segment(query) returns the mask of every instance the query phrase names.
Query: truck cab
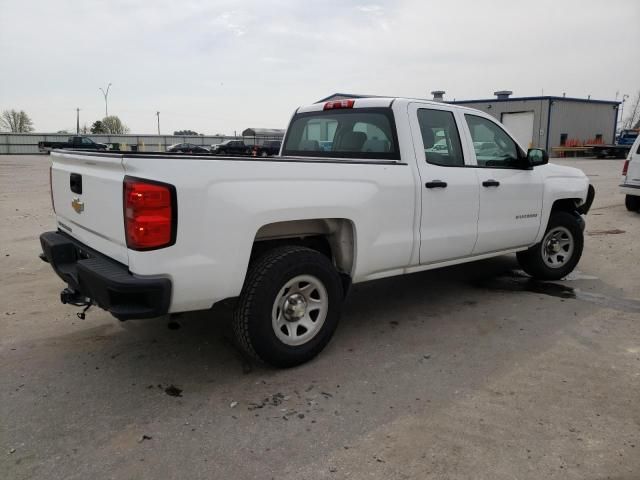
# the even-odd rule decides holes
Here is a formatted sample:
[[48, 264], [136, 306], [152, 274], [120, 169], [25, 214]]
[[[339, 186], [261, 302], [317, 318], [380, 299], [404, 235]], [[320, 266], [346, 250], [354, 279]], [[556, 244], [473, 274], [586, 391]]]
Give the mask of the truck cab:
[[626, 129], [621, 131], [617, 139], [617, 144], [622, 145], [633, 145], [637, 138], [639, 133], [638, 130], [632, 129]]

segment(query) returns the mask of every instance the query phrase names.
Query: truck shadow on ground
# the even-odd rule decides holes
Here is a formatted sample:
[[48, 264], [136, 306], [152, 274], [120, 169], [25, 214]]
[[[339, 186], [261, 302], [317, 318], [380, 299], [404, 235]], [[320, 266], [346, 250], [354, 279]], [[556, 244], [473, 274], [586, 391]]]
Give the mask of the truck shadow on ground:
[[[488, 334], [496, 326], [487, 300], [492, 297], [494, 301], [515, 302], [522, 291], [563, 297], [567, 290], [545, 292], [519, 287], [512, 292], [496, 281], [513, 272], [517, 265], [513, 256], [499, 258], [431, 271], [369, 282], [353, 286], [345, 305], [341, 324], [329, 345], [311, 365], [328, 361], [353, 361], [353, 355], [357, 350], [359, 362], [373, 362], [381, 345], [407, 352], [406, 339], [417, 334], [427, 342], [434, 342], [447, 331], [461, 326], [477, 330], [481, 334]], [[244, 374], [277, 376], [280, 371], [255, 363], [244, 357], [234, 345], [230, 324], [232, 311], [228, 306], [218, 305], [210, 311], [181, 315], [176, 321], [165, 318], [118, 323], [102, 311], [94, 313], [107, 319], [104, 324], [50, 340], [55, 344], [63, 343], [89, 356], [96, 369], [105, 368], [120, 375], [153, 385], [184, 383], [198, 384], [235, 382]], [[302, 366], [292, 371], [311, 367]]]
[[[600, 348], [576, 327], [582, 316], [594, 308], [588, 303], [536, 293], [513, 292], [482, 286], [512, 273], [516, 266], [514, 257], [502, 257], [481, 262], [355, 285], [345, 305], [342, 321], [332, 341], [317, 358], [302, 366], [286, 370], [278, 370], [245, 361], [233, 345], [230, 327], [231, 309], [219, 306], [210, 311], [182, 316], [179, 329], [168, 329], [166, 318], [120, 324], [104, 312], [94, 311], [85, 326], [68, 334], [19, 345], [7, 364], [12, 390], [9, 394], [12, 406], [29, 400], [31, 418], [17, 421], [51, 425], [51, 430], [73, 442], [75, 427], [90, 416], [95, 424], [84, 435], [93, 435], [109, 450], [122, 429], [128, 431], [133, 443], [139, 434], [152, 430], [155, 442], [167, 424], [184, 426], [185, 419], [198, 419], [196, 438], [206, 442], [215, 437], [216, 426], [224, 425], [231, 431], [237, 428], [269, 428], [281, 435], [304, 435], [312, 428], [321, 429], [318, 434], [334, 439], [346, 424], [357, 434], [411, 412], [444, 408], [464, 393], [480, 389], [490, 378], [509, 370], [514, 363], [525, 363], [556, 342], [558, 330], [568, 331], [591, 349]], [[253, 449], [272, 447], [267, 438]], [[48, 412], [66, 412], [59, 418], [51, 418]], [[37, 387], [28, 380], [37, 371]], [[108, 423], [108, 429], [97, 426]]]

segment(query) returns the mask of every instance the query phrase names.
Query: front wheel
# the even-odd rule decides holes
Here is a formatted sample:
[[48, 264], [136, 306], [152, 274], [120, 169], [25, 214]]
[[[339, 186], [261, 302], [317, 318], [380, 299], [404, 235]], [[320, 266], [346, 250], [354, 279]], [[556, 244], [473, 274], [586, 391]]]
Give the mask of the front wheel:
[[324, 255], [312, 249], [296, 246], [284, 246], [269, 251], [251, 266], [234, 314], [233, 325], [234, 333], [241, 348], [254, 358], [277, 367], [293, 367], [314, 358], [329, 342], [338, 324], [342, 306], [343, 294], [340, 276], [329, 259]]
[[584, 243], [583, 231], [578, 217], [574, 214], [562, 211], [558, 211], [551, 214], [546, 231], [541, 242], [525, 251], [516, 253], [518, 260], [524, 271], [533, 277], [540, 280], [558, 280], [564, 277], [574, 270], [582, 254]]
[[627, 210], [636, 212], [640, 211], [640, 196], [630, 195], [626, 195], [625, 200], [625, 205], [627, 209]]

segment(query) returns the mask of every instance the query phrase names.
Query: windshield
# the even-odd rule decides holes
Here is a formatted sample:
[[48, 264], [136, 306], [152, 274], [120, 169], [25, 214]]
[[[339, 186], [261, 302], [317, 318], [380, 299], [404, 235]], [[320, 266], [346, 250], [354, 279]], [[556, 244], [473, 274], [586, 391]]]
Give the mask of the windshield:
[[400, 158], [393, 114], [390, 108], [361, 108], [302, 113], [294, 116], [287, 133], [282, 154], [296, 156], [311, 156], [337, 158], [381, 159], [400, 160]]

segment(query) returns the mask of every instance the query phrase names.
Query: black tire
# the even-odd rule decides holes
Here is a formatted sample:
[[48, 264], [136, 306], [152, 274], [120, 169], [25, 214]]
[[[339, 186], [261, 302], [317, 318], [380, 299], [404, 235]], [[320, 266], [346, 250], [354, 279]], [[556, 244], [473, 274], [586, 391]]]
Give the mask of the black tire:
[[627, 209], [627, 210], [631, 211], [636, 212], [640, 211], [640, 196], [628, 195], [626, 195], [625, 200], [625, 205]]
[[[239, 345], [247, 354], [260, 361], [282, 368], [292, 367], [307, 362], [318, 354], [330, 340], [337, 326], [341, 313], [343, 297], [341, 278], [331, 262], [325, 255], [309, 248], [297, 246], [285, 246], [275, 248], [266, 253], [251, 265], [234, 313], [233, 324], [234, 332]], [[272, 314], [276, 300], [284, 286], [299, 275], [311, 275], [322, 283], [328, 298], [328, 305], [324, 321], [315, 334], [305, 343], [293, 346], [283, 342], [278, 337], [274, 328]]]
[[[534, 278], [541, 280], [558, 280], [564, 277], [574, 270], [582, 255], [584, 244], [584, 239], [582, 226], [577, 215], [564, 211], [552, 212], [542, 241], [525, 251], [517, 252], [517, 258], [523, 270]], [[573, 249], [567, 260], [563, 260], [563, 264], [557, 267], [552, 267], [547, 264], [543, 258], [546, 251], [544, 244], [548, 234], [559, 227], [563, 227], [568, 231], [572, 238], [573, 244]]]

